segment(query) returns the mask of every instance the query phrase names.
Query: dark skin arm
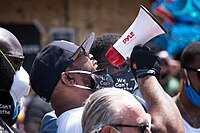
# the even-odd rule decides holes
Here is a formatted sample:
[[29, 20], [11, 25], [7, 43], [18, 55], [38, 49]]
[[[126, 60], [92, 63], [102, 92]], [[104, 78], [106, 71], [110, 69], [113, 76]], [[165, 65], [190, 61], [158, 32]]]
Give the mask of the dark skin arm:
[[148, 113], [150, 113], [152, 117], [152, 126], [151, 131], [154, 133], [183, 133], [184, 131], [181, 115], [175, 103], [171, 97], [166, 93], [164, 91], [160, 84], [155, 76], [146, 76], [143, 78], [137, 78], [138, 84], [144, 100], [145, 100], [148, 108]]

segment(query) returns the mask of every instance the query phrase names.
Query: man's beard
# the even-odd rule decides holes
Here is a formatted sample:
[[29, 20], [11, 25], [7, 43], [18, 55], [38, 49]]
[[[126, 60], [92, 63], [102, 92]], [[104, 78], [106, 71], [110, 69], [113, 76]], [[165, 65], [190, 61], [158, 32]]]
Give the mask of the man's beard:
[[8, 90], [9, 91], [11, 87], [13, 80], [14, 72], [10, 65], [9, 64], [2, 55], [1, 57], [0, 55], [0, 89]]
[[82, 77], [82, 78], [84, 85], [84, 86], [88, 87], [92, 89], [94, 89], [95, 84], [93, 79], [88, 75], [84, 76], [86, 77]]

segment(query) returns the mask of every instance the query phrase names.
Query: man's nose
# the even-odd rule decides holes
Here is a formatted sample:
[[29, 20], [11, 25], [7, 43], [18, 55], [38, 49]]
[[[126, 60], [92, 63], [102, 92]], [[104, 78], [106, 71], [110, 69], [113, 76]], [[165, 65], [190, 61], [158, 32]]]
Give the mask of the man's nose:
[[97, 63], [98, 63], [97, 60], [95, 60], [93, 55], [91, 54], [89, 54], [89, 59], [92, 61], [93, 65], [97, 67], [98, 66]]

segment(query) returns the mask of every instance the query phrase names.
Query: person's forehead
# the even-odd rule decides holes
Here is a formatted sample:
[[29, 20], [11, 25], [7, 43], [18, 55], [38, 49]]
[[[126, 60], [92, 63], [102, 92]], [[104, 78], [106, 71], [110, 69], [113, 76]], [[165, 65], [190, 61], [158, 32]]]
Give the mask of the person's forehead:
[[[125, 122], [131, 121], [132, 123], [136, 122], [137, 124], [139, 119], [142, 119], [139, 121], [143, 122], [141, 121], [143, 119], [147, 119], [146, 117], [146, 113], [144, 109], [140, 103], [135, 99], [136, 100], [132, 101], [133, 102], [125, 105], [125, 109], [124, 114], [123, 121], [127, 121]], [[132, 118], [134, 119], [129, 119]]]
[[196, 56], [195, 59], [195, 63], [200, 64], [199, 62], [200, 58], [200, 54]]
[[200, 62], [199, 64], [200, 56], [200, 55], [199, 55], [195, 56], [195, 57], [192, 63], [187, 65], [191, 66], [193, 68], [200, 68]]
[[[123, 116], [123, 120], [122, 123], [129, 124], [136, 124], [147, 123], [149, 121], [149, 117], [147, 113], [143, 112], [135, 111], [137, 112], [131, 111], [129, 111], [125, 113], [125, 116]], [[139, 110], [141, 109], [136, 109]]]

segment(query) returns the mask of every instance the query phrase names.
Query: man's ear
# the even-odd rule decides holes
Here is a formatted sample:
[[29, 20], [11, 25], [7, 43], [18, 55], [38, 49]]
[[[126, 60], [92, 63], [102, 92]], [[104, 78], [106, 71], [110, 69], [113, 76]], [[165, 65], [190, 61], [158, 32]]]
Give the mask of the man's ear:
[[68, 73], [66, 72], [62, 72], [61, 77], [62, 82], [67, 85], [70, 86], [74, 85], [75, 83], [75, 82], [74, 78], [70, 77]]
[[113, 132], [113, 127], [108, 125], [107, 125], [103, 127], [101, 131], [101, 133], [113, 133], [114, 131]]

